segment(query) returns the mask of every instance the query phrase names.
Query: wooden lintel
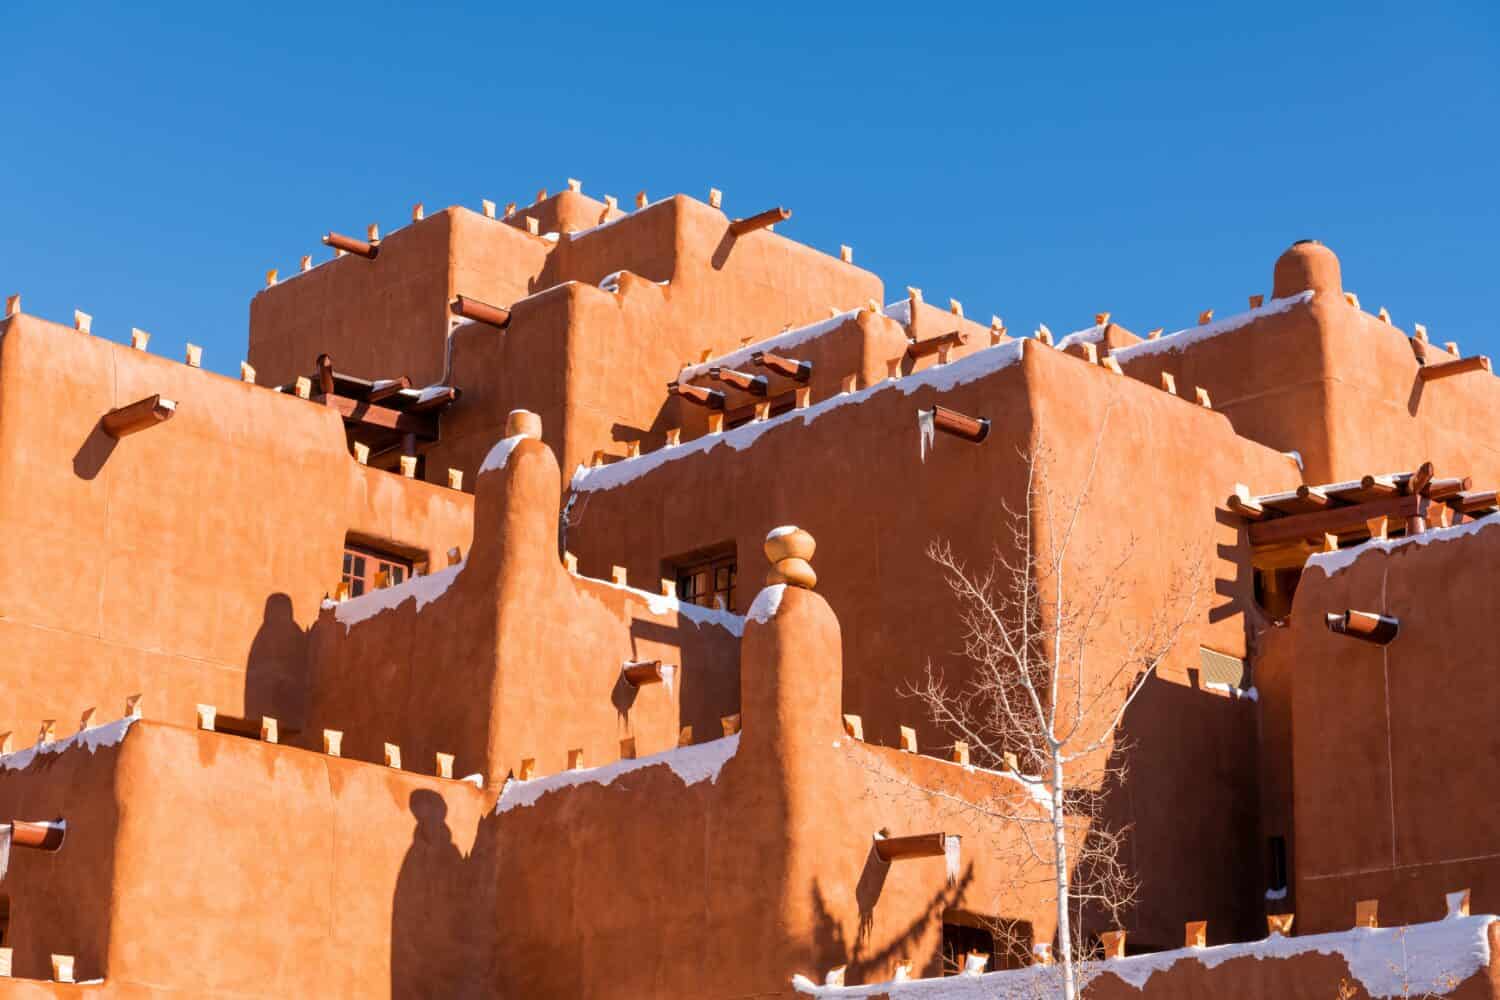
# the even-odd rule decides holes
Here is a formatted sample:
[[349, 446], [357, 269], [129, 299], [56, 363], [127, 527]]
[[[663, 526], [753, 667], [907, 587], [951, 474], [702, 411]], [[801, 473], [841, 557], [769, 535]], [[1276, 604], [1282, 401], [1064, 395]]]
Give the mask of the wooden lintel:
[[1430, 381], [1475, 371], [1491, 371], [1490, 361], [1487, 356], [1477, 355], [1471, 357], [1425, 365], [1418, 369], [1418, 376], [1424, 382]]
[[1393, 521], [1401, 521], [1414, 515], [1425, 517], [1430, 501], [1422, 496], [1393, 496], [1368, 502], [1254, 523], [1248, 527], [1250, 543], [1259, 546], [1299, 540], [1321, 541], [1325, 534], [1340, 534], [1366, 533], [1368, 521], [1383, 517]]
[[767, 228], [791, 218], [791, 211], [783, 207], [777, 207], [746, 218], [735, 220], [729, 225], [729, 231], [733, 236], [738, 237], [759, 229]]
[[101, 427], [111, 438], [118, 439], [154, 426], [171, 418], [175, 413], [177, 405], [175, 401], [164, 399], [157, 393], [127, 405], [111, 410], [101, 418]]
[[882, 861], [889, 862], [914, 858], [944, 856], [946, 847], [946, 834], [940, 832], [899, 837], [877, 838], [875, 842], [875, 852]]

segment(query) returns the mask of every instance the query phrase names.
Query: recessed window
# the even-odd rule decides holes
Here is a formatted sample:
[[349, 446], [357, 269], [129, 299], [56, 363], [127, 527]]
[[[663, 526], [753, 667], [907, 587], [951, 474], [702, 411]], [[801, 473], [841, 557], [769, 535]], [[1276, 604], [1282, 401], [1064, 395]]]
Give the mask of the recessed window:
[[969, 953], [988, 955], [987, 971], [1022, 968], [1032, 964], [1033, 930], [1029, 922], [1002, 918], [990, 919], [959, 911], [949, 911], [944, 917], [942, 928], [942, 941], [944, 974], [953, 975], [963, 972]]
[[727, 546], [717, 546], [710, 550], [704, 550], [668, 561], [677, 589], [679, 601], [699, 606], [734, 611], [736, 606], [737, 563], [732, 543]]
[[341, 582], [347, 585], [349, 597], [356, 597], [383, 586], [393, 586], [405, 581], [412, 575], [413, 561], [397, 555], [362, 545], [346, 544], [343, 556]]

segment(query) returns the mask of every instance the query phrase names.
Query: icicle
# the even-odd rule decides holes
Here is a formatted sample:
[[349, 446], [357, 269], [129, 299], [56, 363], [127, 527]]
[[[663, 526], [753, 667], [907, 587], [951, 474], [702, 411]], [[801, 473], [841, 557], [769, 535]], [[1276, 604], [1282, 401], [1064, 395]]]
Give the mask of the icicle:
[[0, 828], [0, 880], [3, 880], [7, 872], [13, 829], [13, 824], [2, 824]]
[[659, 669], [660, 676], [669, 697], [672, 697], [674, 693], [674, 683], [677, 667], [672, 665], [662, 664]]
[[961, 837], [954, 835], [946, 836], [944, 843], [948, 885], [952, 885], [956, 883], [959, 874], [961, 858]]
[[921, 459], [925, 464], [925, 456], [927, 451], [934, 446], [935, 438], [935, 408], [928, 410], [919, 409], [917, 414], [920, 434], [919, 454]]

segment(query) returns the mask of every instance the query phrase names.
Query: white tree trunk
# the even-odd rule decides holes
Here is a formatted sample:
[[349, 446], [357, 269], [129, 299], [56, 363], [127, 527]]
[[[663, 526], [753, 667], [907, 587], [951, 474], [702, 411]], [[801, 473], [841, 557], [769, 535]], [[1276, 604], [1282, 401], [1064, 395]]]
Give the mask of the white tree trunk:
[[1059, 960], [1062, 971], [1065, 1000], [1077, 1000], [1077, 986], [1071, 936], [1069, 905], [1069, 873], [1064, 810], [1064, 774], [1061, 754], [1054, 748], [1052, 755], [1052, 828], [1054, 840], [1054, 854]]

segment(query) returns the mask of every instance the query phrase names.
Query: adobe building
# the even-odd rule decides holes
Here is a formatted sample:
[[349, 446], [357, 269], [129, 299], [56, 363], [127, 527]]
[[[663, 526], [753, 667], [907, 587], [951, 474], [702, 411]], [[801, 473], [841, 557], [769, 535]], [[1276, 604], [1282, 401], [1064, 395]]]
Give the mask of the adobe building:
[[[1038, 539], [1075, 531], [1081, 582], [1112, 581], [1096, 655], [1129, 657], [1128, 627], [1157, 613], [1188, 565], [1201, 567], [1205, 594], [1110, 736], [1130, 778], [1093, 789], [1141, 892], [1119, 927], [1090, 916], [1092, 998], [1500, 996], [1500, 824], [1486, 803], [1500, 748], [1487, 626], [1500, 607], [1487, 575], [1500, 559], [1500, 441], [1486, 423], [1500, 399], [1488, 362], [1361, 307], [1328, 247], [1302, 240], [1247, 284], [1248, 311], [1139, 336], [1102, 315], [1074, 334], [1021, 336], [928, 301], [776, 231], [787, 210], [740, 214], [681, 195], [624, 209], [570, 184], [523, 207], [446, 208], [384, 235], [324, 237], [335, 257], [271, 273], [250, 306], [249, 348], [237, 380], [158, 353], [140, 329], [127, 346], [25, 312], [14, 295], [0, 321], [0, 677], [0, 994], [22, 996], [978, 997], [1047, 995], [1054, 904], [1008, 876], [1022, 821], [1055, 808], [1034, 762], [977, 756], [904, 693], [930, 662], [967, 677], [956, 600], [926, 549], [939, 539], [973, 560], [1019, 551], [1003, 512], [1029, 509]], [[1042, 445], [1049, 487], [1083, 499], [1074, 528], [1034, 502], [1022, 453]], [[1107, 721], [1123, 708], [1133, 677], [1085, 714]]]

